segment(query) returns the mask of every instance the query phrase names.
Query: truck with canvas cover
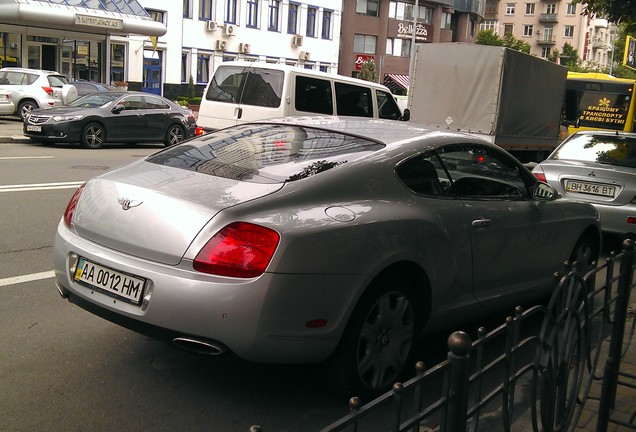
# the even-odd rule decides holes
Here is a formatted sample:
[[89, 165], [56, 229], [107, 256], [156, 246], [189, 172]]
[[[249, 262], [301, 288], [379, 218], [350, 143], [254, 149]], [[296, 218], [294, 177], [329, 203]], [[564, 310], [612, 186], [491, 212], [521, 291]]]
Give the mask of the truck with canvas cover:
[[523, 162], [540, 162], [553, 150], [562, 138], [561, 116], [567, 69], [552, 62], [504, 47], [459, 43], [416, 44], [409, 85], [408, 100], [411, 121], [445, 129], [477, 133], [510, 152]]

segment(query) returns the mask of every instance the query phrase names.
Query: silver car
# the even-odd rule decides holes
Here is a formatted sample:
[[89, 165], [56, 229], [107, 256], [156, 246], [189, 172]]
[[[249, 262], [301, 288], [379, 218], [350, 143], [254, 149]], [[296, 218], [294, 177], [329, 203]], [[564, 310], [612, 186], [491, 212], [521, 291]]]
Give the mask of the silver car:
[[244, 124], [198, 137], [91, 180], [74, 194], [58, 227], [54, 249], [56, 281], [60, 294], [79, 306], [116, 323], [193, 351], [215, 355], [232, 353], [250, 361], [280, 363], [320, 363], [328, 387], [345, 394], [368, 395], [384, 391], [414, 365], [411, 356], [419, 332], [455, 326], [465, 320], [547, 296], [553, 285], [553, 275], [568, 258], [587, 264], [596, 258], [601, 241], [597, 211], [589, 205], [557, 198], [551, 186], [537, 181], [528, 169], [499, 148], [468, 134], [439, 131], [391, 120], [313, 117]]
[[13, 103], [12, 96], [11, 92], [0, 88], [0, 115], [12, 115], [15, 110], [15, 104]]
[[22, 121], [31, 110], [38, 108], [58, 107], [69, 103], [78, 97], [78, 91], [73, 85], [69, 84], [66, 77], [54, 71], [12, 67], [0, 68], [0, 88], [11, 92], [13, 101], [15, 105], [15, 113]]
[[532, 169], [537, 178], [550, 184], [561, 194], [569, 198], [590, 203], [595, 206], [600, 215], [603, 232], [625, 236], [633, 236], [636, 231], [636, 134], [611, 131], [584, 131], [575, 133], [560, 145], [547, 159]]

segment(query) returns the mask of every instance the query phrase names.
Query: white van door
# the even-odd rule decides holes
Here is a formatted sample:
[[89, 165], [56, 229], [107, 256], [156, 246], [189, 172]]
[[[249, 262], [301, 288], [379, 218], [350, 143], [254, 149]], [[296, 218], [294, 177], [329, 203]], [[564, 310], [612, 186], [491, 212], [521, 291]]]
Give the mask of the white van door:
[[220, 65], [216, 70], [210, 82], [202, 100], [197, 123], [201, 126], [208, 129], [218, 129], [251, 121], [284, 116], [282, 93], [285, 74], [283, 71], [249, 66], [229, 65]]

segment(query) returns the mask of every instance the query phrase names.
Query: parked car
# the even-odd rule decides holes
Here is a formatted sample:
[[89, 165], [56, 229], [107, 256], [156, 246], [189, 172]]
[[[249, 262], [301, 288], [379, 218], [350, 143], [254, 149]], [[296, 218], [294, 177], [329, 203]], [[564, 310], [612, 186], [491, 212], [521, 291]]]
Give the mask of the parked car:
[[12, 96], [11, 92], [0, 88], [0, 115], [10, 115], [14, 114], [15, 110], [15, 104], [13, 103]]
[[11, 91], [15, 109], [15, 114], [23, 120], [27, 113], [34, 109], [39, 108], [58, 107], [69, 103], [78, 97], [77, 89], [73, 86], [69, 84], [65, 76], [53, 71], [10, 67], [0, 68], [0, 89]]
[[23, 130], [25, 135], [34, 140], [47, 143], [62, 142], [79, 143], [86, 148], [99, 148], [106, 142], [163, 142], [166, 146], [175, 144], [195, 136], [196, 121], [192, 111], [184, 108], [167, 99], [157, 95], [140, 92], [114, 92], [92, 93], [75, 100], [65, 107], [33, 110], [25, 119]]
[[88, 94], [96, 92], [100, 92], [117, 91], [117, 87], [112, 85], [98, 82], [88, 81], [83, 81], [80, 80], [76, 81], [72, 81], [68, 84], [75, 86], [78, 92], [78, 96], [84, 96]]
[[544, 161], [532, 169], [537, 178], [550, 184], [561, 194], [569, 198], [590, 203], [595, 206], [600, 215], [603, 231], [624, 236], [636, 234], [636, 133], [608, 131], [581, 131], [570, 136]]
[[508, 153], [474, 136], [389, 120], [316, 116], [247, 123], [206, 134], [90, 180], [74, 193], [59, 224], [53, 248], [56, 283], [61, 296], [97, 315], [134, 330], [196, 352], [217, 355], [232, 353], [250, 361], [280, 363], [320, 363], [326, 385], [339, 392], [364, 396], [386, 390], [405, 370], [412, 371], [412, 351], [421, 330], [430, 331], [549, 295], [564, 260], [573, 259], [585, 266], [598, 256], [600, 241], [598, 214], [591, 205], [562, 199]]

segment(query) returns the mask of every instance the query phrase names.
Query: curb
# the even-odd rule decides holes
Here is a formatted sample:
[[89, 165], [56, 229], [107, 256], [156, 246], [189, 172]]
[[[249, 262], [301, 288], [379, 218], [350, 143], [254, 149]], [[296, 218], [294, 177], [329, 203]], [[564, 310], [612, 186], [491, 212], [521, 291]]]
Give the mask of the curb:
[[14, 136], [0, 136], [0, 144], [13, 143], [30, 143], [31, 141], [30, 139], [24, 136], [16, 135], [12, 135]]

